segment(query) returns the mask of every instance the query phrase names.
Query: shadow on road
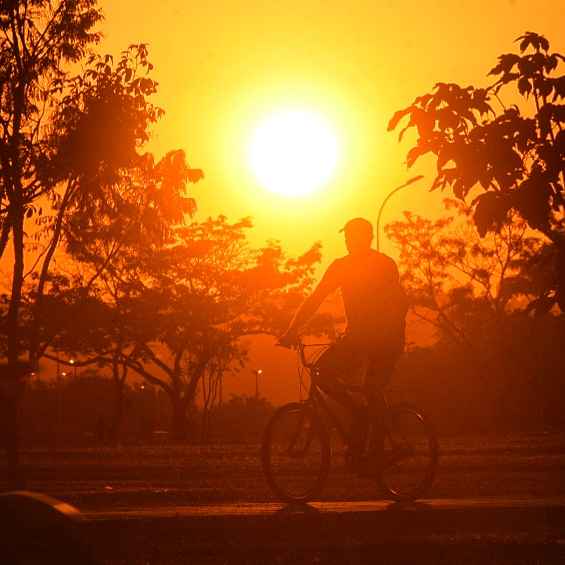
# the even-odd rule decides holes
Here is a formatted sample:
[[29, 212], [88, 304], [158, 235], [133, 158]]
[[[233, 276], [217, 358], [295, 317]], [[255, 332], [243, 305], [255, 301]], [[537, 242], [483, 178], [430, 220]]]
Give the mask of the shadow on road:
[[306, 503], [289, 503], [276, 512], [277, 514], [282, 515], [308, 514], [313, 515], [321, 513], [318, 509]]

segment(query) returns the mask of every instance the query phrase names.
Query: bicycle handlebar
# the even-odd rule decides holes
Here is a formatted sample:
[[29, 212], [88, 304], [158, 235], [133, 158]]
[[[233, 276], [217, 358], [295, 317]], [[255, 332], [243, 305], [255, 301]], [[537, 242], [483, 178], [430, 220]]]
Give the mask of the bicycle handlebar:
[[[281, 344], [280, 342], [276, 345], [290, 349], [296, 349], [299, 355], [301, 363], [305, 368], [312, 369], [316, 362], [308, 362], [305, 356], [305, 349], [308, 345], [305, 344], [299, 336], [295, 344], [289, 345]], [[326, 344], [311, 344], [314, 345], [330, 345], [330, 343]]]

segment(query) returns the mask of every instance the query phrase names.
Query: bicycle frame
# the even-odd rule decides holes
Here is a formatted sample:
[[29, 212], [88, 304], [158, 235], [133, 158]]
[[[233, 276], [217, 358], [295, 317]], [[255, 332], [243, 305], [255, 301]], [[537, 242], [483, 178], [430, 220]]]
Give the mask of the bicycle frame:
[[[346, 447], [346, 466], [362, 477], [376, 479], [389, 498], [400, 501], [414, 500], [422, 496], [430, 487], [434, 479], [439, 454], [437, 440], [429, 420], [415, 407], [405, 403], [390, 405], [385, 394], [382, 390], [384, 416], [384, 431], [379, 427], [381, 422], [371, 420], [372, 416], [368, 406], [359, 402], [354, 393], [365, 392], [361, 386], [351, 386], [339, 379], [324, 379], [317, 369], [318, 359], [309, 362], [304, 354], [307, 346], [328, 346], [332, 344], [304, 344], [299, 341], [296, 348], [299, 356], [299, 364], [310, 376], [305, 400], [300, 403], [292, 402], [280, 407], [270, 420], [265, 431], [261, 449], [262, 464], [269, 485], [283, 500], [303, 502], [319, 495], [328, 476], [331, 464], [332, 450], [330, 431], [334, 428]], [[289, 471], [284, 471], [289, 456], [291, 475], [297, 468], [293, 459], [303, 459], [302, 465], [316, 465], [312, 483], [309, 476], [298, 471], [299, 489], [303, 478], [308, 481], [304, 490], [296, 491], [292, 484], [285, 485], [285, 480], [289, 478]], [[332, 401], [354, 416], [360, 410], [367, 410], [362, 429], [357, 425], [349, 426]], [[400, 466], [402, 462], [415, 456], [425, 461], [415, 466]], [[416, 437], [404, 433], [404, 420], [411, 425], [416, 424]], [[416, 475], [417, 480], [406, 483], [406, 473], [411, 480]], [[308, 458], [309, 453], [315, 457], [311, 462]], [[292, 418], [297, 416], [298, 420], [294, 424]], [[310, 446], [314, 444], [314, 450], [310, 453]], [[284, 433], [279, 438], [279, 430]]]
[[[316, 362], [308, 362], [305, 356], [305, 348], [311, 346], [331, 346], [331, 343], [306, 345], [299, 340], [297, 347], [301, 364], [308, 372], [310, 376], [310, 385], [307, 397], [303, 402], [312, 406], [318, 418], [323, 411], [329, 418], [332, 424], [338, 432], [345, 444], [349, 446], [353, 445], [354, 438], [350, 432], [343, 426], [340, 420], [332, 410], [324, 398], [323, 390], [318, 383], [315, 368]], [[332, 398], [339, 404], [344, 407], [352, 414], [361, 409], [367, 409], [352, 398], [351, 392], [363, 392], [361, 388], [344, 385], [343, 389], [339, 394], [334, 396], [328, 392], [326, 394]]]

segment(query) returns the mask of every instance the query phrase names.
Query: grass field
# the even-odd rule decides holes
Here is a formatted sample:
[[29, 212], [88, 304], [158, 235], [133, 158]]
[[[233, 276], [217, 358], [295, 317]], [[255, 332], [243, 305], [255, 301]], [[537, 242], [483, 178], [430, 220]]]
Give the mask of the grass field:
[[[106, 448], [43, 450], [27, 450], [22, 455], [28, 488], [51, 494], [75, 505], [83, 510], [245, 501], [264, 501], [274, 499], [263, 477], [256, 445], [223, 445], [201, 446], [167, 445]], [[526, 435], [440, 438], [441, 457], [438, 475], [429, 497], [438, 498], [465, 498], [498, 496], [520, 498], [565, 496], [565, 434], [547, 433]], [[357, 478], [345, 469], [343, 458], [339, 453], [332, 460], [332, 470], [322, 498], [330, 500], [369, 500], [380, 497], [373, 481]]]

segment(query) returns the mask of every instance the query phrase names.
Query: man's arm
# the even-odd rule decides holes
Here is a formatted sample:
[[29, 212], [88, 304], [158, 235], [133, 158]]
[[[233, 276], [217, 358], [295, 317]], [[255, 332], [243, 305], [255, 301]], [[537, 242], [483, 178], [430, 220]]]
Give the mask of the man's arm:
[[335, 260], [328, 268], [317, 286], [313, 292], [298, 309], [289, 326], [285, 334], [278, 341], [283, 345], [288, 345], [292, 344], [296, 341], [298, 330], [311, 318], [325, 298], [339, 287], [338, 265]]
[[391, 287], [393, 290], [392, 300], [398, 309], [398, 316], [405, 317], [408, 310], [408, 298], [401, 284], [399, 271], [396, 262], [389, 257], [391, 267], [390, 271]]

